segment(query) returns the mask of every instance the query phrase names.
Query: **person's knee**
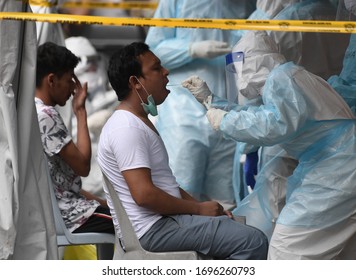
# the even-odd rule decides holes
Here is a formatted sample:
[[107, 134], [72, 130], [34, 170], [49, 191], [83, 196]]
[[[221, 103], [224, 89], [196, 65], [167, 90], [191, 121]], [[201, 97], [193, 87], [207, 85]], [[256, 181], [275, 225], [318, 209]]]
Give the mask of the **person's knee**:
[[267, 256], [269, 244], [268, 239], [264, 233], [260, 230], [251, 226], [239, 224], [237, 233], [234, 241], [230, 240], [235, 244], [234, 252], [229, 256], [229, 259], [250, 260], [263, 260], [267, 259]]
[[265, 234], [261, 231], [257, 229], [253, 229], [256, 231], [251, 235], [250, 240], [250, 245], [252, 252], [251, 260], [252, 259], [263, 260], [267, 259], [267, 256], [269, 244], [268, 239]]
[[231, 257], [233, 259], [257, 260], [267, 260], [268, 246], [269, 246], [267, 237], [263, 232], [256, 228], [250, 226], [246, 226], [245, 231], [245, 236], [243, 241], [235, 252]]

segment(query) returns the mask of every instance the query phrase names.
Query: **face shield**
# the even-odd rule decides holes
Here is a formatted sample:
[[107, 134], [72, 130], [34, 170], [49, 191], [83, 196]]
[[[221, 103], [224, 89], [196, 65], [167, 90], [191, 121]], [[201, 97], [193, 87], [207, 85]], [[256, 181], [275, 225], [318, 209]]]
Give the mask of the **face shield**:
[[238, 96], [239, 90], [238, 92], [237, 82], [242, 72], [242, 65], [244, 60], [244, 56], [243, 52], [234, 52], [226, 55], [225, 58], [226, 62], [225, 66], [226, 82], [227, 98], [229, 102], [238, 103], [238, 104], [242, 104], [242, 103], [240, 99], [242, 98]]
[[[226, 71], [228, 79], [227, 83], [232, 90], [230, 94], [232, 99], [234, 96], [232, 92], [238, 90], [239, 105], [247, 104], [247, 101], [260, 99], [262, 93], [262, 89], [269, 74], [275, 67], [285, 62], [285, 58], [278, 52], [278, 47], [274, 41], [263, 31], [247, 32], [233, 48], [233, 53], [227, 59], [227, 66], [230, 65]], [[235, 85], [233, 85], [233, 81], [235, 81]]]

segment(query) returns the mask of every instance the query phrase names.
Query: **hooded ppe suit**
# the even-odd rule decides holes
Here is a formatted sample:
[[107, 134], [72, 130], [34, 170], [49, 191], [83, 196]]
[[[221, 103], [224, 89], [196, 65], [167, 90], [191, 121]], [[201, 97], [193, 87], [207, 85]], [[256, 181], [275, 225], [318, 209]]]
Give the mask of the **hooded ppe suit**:
[[[212, 108], [207, 113], [209, 120], [215, 116], [222, 119], [218, 126], [227, 138], [262, 146], [272, 146], [278, 144], [290, 155], [298, 161], [298, 165], [287, 181], [287, 200], [277, 220], [270, 244], [269, 259], [331, 259], [344, 258], [355, 259], [356, 209], [356, 120], [351, 110], [339, 94], [333, 90], [326, 81], [291, 62], [285, 63], [283, 57], [277, 53], [277, 46], [265, 32], [250, 32], [237, 43], [244, 52], [245, 58], [242, 68], [242, 76], [248, 77], [244, 86], [247, 92], [252, 89], [262, 95], [263, 104], [258, 107], [251, 106], [245, 107], [229, 105], [230, 111]], [[261, 171], [266, 176], [258, 176], [254, 192], [243, 200], [241, 205], [232, 213], [246, 216], [247, 223], [259, 228], [268, 234], [268, 229], [273, 226], [270, 197], [264, 185], [268, 185], [268, 175], [273, 169], [267, 172]], [[213, 97], [212, 107], [220, 106], [221, 102], [213, 101], [218, 98]]]
[[[287, 61], [292, 61], [297, 64], [301, 65], [314, 74], [319, 75], [326, 79], [331, 75], [341, 72], [342, 62], [349, 36], [348, 34], [318, 33], [286, 32], [278, 32], [268, 31], [271, 37], [278, 43], [280, 52], [284, 55]], [[267, 15], [271, 18], [281, 20], [335, 20], [336, 12], [336, 7], [327, 0], [297, 0], [292, 3], [288, 3], [288, 1], [273, 1], [273, 5], [268, 1], [260, 1], [256, 2], [257, 8], [260, 12], [255, 14], [262, 16]], [[286, 180], [292, 173], [298, 162], [279, 147], [277, 146], [269, 147], [264, 146], [259, 149], [259, 154], [258, 173], [269, 162], [269, 168], [274, 170], [269, 176], [270, 187], [274, 194], [273, 205], [275, 205], [273, 221], [277, 218], [280, 210], [284, 206]], [[237, 157], [238, 152], [248, 152], [257, 148], [250, 145], [241, 145], [236, 154]], [[234, 185], [236, 190], [242, 189], [237, 186], [236, 180]], [[239, 51], [234, 48], [233, 51]]]
[[[290, 169], [284, 169], [284, 160], [291, 161], [293, 160], [284, 153], [280, 154], [280, 150], [278, 147], [265, 149], [259, 149], [260, 156], [258, 158], [257, 154], [258, 147], [238, 142], [236, 146], [233, 174], [233, 185], [235, 194], [235, 198], [238, 204], [249, 192], [247, 188], [250, 180], [256, 176], [251, 176], [252, 172], [256, 175], [258, 169], [261, 169], [265, 162], [272, 158], [276, 157], [278, 153], [281, 174], [275, 174], [275, 178], [279, 177], [279, 180], [285, 180], [285, 177], [290, 175]], [[257, 0], [256, 5], [256, 9], [249, 17], [250, 20], [257, 19], [257, 20], [272, 19], [287, 7], [301, 1], [302, 0], [281, 0], [273, 1]], [[239, 104], [244, 105], [259, 105], [261, 101], [260, 97], [254, 100], [247, 100], [243, 95], [239, 94], [237, 99]], [[244, 179], [241, 176], [241, 169], [240, 165], [242, 154], [246, 154], [246, 160], [243, 164]], [[279, 192], [277, 200], [284, 202], [285, 192], [282, 188]], [[236, 100], [236, 93], [228, 93], [228, 100]], [[238, 33], [239, 39], [248, 31], [239, 29]], [[280, 44], [284, 44], [284, 40], [281, 40]], [[291, 44], [288, 40], [285, 44]], [[277, 164], [277, 160], [275, 160], [275, 164]], [[271, 178], [272, 182], [275, 180]], [[256, 160], [250, 160], [251, 158]]]
[[[236, 206], [232, 186], [232, 179], [233, 161], [236, 142], [222, 138], [221, 132], [214, 132], [206, 120], [204, 108], [184, 89], [179, 86], [173, 86], [169, 88], [171, 92], [165, 102], [159, 106], [159, 113], [155, 124], [165, 144], [169, 155], [170, 165], [181, 187], [198, 199], [203, 200], [213, 199], [218, 201], [227, 209]], [[225, 42], [231, 48], [236, 42], [233, 31], [213, 29], [161, 28], [150, 28], [146, 40], [151, 49], [160, 59], [163, 66], [170, 70], [169, 80], [172, 85], [178, 85], [185, 79], [193, 74], [197, 74], [207, 80], [212, 89], [218, 94], [225, 98], [226, 94], [225, 85], [225, 60], [223, 55], [212, 57], [196, 57], [195, 52], [199, 43], [211, 40], [218, 42]], [[247, 18], [255, 8], [255, 1], [247, 0], [234, 1], [230, 0], [200, 0], [196, 1], [180, 0], [161, 0], [154, 16], [158, 18]]]

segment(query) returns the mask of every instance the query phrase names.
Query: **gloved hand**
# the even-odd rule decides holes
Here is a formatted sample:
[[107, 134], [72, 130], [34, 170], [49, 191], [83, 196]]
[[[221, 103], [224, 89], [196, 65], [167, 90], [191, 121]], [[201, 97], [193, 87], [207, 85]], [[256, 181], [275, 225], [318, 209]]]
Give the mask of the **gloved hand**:
[[218, 56], [226, 54], [232, 51], [231, 47], [225, 42], [212, 40], [204, 40], [206, 41], [195, 42], [191, 43], [189, 50], [189, 52], [192, 58], [210, 58], [208, 59], [214, 58]]
[[220, 126], [221, 123], [223, 118], [227, 112], [223, 110], [214, 108], [209, 108], [206, 115], [211, 125], [214, 130], [219, 130]]
[[243, 168], [246, 185], [251, 187], [253, 190], [256, 182], [255, 179], [255, 177], [257, 174], [258, 156], [258, 152], [256, 151], [257, 152], [253, 152], [246, 154], [246, 160]]
[[208, 109], [210, 108], [212, 94], [208, 86], [205, 81], [204, 81], [197, 76], [192, 76], [182, 82], [181, 85], [189, 90], [196, 99]]

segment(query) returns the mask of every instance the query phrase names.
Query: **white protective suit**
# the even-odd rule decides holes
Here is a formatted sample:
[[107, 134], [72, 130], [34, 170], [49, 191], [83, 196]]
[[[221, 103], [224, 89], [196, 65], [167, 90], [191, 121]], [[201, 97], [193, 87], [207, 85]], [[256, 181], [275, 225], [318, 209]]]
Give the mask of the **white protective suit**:
[[[314, 74], [327, 78], [331, 75], [341, 72], [342, 62], [349, 36], [348, 34], [318, 33], [286, 32], [278, 32], [268, 31], [271, 37], [278, 43], [280, 52], [284, 55], [286, 59], [302, 66]], [[273, 214], [271, 220], [274, 222], [277, 218], [285, 202], [286, 188], [287, 179], [293, 172], [298, 163], [293, 157], [277, 145], [278, 146], [260, 147], [259, 152], [258, 173], [264, 172], [260, 176], [268, 178], [269, 187], [265, 191], [265, 195], [274, 207], [270, 209]], [[285, 20], [335, 20], [336, 12], [336, 7], [327, 0], [298, 0], [288, 4], [284, 1], [273, 1], [273, 5], [267, 1], [257, 1], [257, 8], [261, 11], [257, 15], [263, 16], [263, 12], [274, 19]], [[257, 148], [250, 145], [241, 145], [238, 151], [247, 153]], [[268, 232], [268, 236], [271, 237], [273, 227]], [[246, 207], [246, 202], [238, 206]], [[234, 212], [239, 212], [244, 210], [239, 209]], [[235, 189], [238, 189], [235, 182]], [[234, 47], [233, 51], [237, 51]]]
[[[285, 63], [283, 57], [277, 53], [277, 46], [265, 32], [250, 32], [239, 41], [237, 48], [244, 52], [245, 58], [240, 75], [246, 78], [239, 88], [244, 88], [246, 93], [256, 92], [262, 95], [263, 104], [258, 107], [228, 106], [233, 109], [228, 112], [218, 109], [209, 109], [207, 115], [211, 123], [222, 131], [227, 138], [262, 146], [272, 146], [278, 144], [289, 154], [299, 162], [292, 176], [287, 179], [287, 201], [278, 218], [270, 243], [269, 259], [355, 259], [356, 210], [356, 120], [351, 110], [338, 93], [333, 90], [327, 82], [291, 62]], [[264, 188], [266, 177], [258, 176], [255, 191], [243, 201], [251, 214], [247, 219], [247, 224], [257, 227], [266, 232], [271, 226], [271, 206]], [[215, 102], [213, 97], [212, 108], [220, 104]], [[239, 212], [233, 214], [244, 214]], [[221, 119], [220, 123], [216, 120]]]
[[[170, 165], [181, 187], [200, 200], [217, 200], [227, 209], [235, 208], [235, 198], [232, 186], [232, 179], [233, 161], [236, 142], [222, 138], [221, 132], [214, 132], [206, 120], [204, 108], [184, 89], [179, 86], [170, 87], [171, 92], [165, 102], [159, 106], [159, 114], [156, 122], [156, 126], [165, 144], [169, 155]], [[162, 60], [162, 65], [170, 71], [169, 79], [171, 85], [179, 85], [185, 79], [193, 74], [197, 74], [204, 78], [215, 91], [223, 97], [226, 97], [225, 82], [225, 59], [223, 55], [211, 58], [195, 58], [190, 51], [190, 47], [197, 43], [213, 40], [227, 43], [231, 48], [236, 42], [233, 31], [213, 29], [163, 28], [150, 28], [146, 40], [151, 50]], [[200, 0], [196, 1], [180, 0], [161, 0], [154, 16], [158, 18], [247, 18], [255, 8], [255, 1], [247, 0]]]
[[[326, 79], [335, 74], [340, 72], [342, 68], [342, 62], [350, 35], [346, 34], [307, 32], [268, 32], [279, 46], [279, 51], [284, 55], [286, 59], [304, 67], [312, 73]], [[288, 177], [293, 174], [293, 171], [299, 162], [277, 145], [270, 147], [262, 147], [259, 151], [259, 162], [258, 167], [259, 171], [264, 171], [261, 175], [267, 178], [271, 185], [267, 196], [274, 206], [273, 212], [273, 222], [277, 219], [279, 214], [285, 202], [286, 186]], [[279, 20], [335, 20], [337, 11], [335, 6], [327, 0], [301, 0], [295, 3], [286, 7], [273, 18]]]
[[[259, 149], [259, 159], [258, 164], [254, 162], [247, 167], [247, 162], [249, 159], [249, 153], [253, 153], [257, 151], [259, 147], [238, 142], [236, 146], [233, 174], [233, 185], [235, 194], [235, 198], [238, 206], [242, 199], [248, 195], [248, 190], [247, 186], [246, 173], [250, 172], [249, 168], [260, 170], [264, 164], [272, 158], [274, 158], [274, 164], [279, 165], [280, 173], [275, 173], [269, 177], [271, 183], [278, 181], [278, 187], [274, 189], [274, 193], [271, 197], [271, 199], [279, 201], [278, 208], [275, 212], [277, 218], [281, 207], [284, 205], [285, 194], [284, 185], [280, 182], [285, 180], [285, 178], [290, 175], [294, 168], [289, 164], [293, 164], [294, 160], [284, 153], [280, 153], [281, 148], [275, 147], [271, 147]], [[250, 20], [255, 20], [272, 19], [286, 8], [302, 1], [303, 0], [279, 0], [273, 1], [257, 0], [256, 5], [256, 9], [249, 17]], [[257, 105], [261, 102], [260, 98], [252, 101], [247, 99], [240, 94], [239, 93], [237, 100], [240, 105]], [[236, 92], [228, 91], [227, 98], [230, 101], [236, 100]], [[247, 31], [245, 30], [238, 30], [239, 40]], [[286, 44], [290, 44], [288, 36], [286, 39]], [[247, 154], [247, 155], [243, 163], [243, 154]], [[242, 160], [244, 167], [239, 166]], [[278, 43], [284, 44], [283, 39]], [[285, 168], [287, 163], [285, 161], [289, 163], [287, 168]], [[241, 173], [244, 168], [244, 176]]]

